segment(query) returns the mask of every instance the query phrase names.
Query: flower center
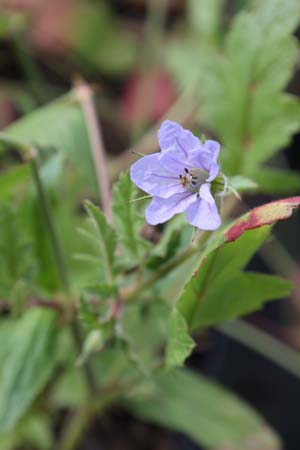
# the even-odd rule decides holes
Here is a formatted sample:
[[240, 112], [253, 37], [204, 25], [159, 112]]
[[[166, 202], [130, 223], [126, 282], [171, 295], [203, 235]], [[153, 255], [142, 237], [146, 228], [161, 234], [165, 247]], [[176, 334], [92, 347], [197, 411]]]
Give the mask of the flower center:
[[210, 174], [206, 171], [198, 168], [193, 168], [189, 170], [185, 167], [185, 173], [184, 175], [180, 174], [179, 177], [181, 185], [189, 191], [194, 193], [198, 192], [202, 184], [206, 181]]

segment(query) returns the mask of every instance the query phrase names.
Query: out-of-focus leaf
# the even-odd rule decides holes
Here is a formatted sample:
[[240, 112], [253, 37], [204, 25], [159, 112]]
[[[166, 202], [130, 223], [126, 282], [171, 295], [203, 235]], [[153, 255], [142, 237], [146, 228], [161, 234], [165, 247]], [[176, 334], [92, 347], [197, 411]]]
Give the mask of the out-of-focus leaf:
[[294, 172], [287, 170], [272, 168], [268, 168], [262, 167], [251, 176], [256, 181], [259, 186], [259, 190], [265, 193], [271, 194], [275, 194], [296, 193], [300, 191], [300, 172]]
[[104, 215], [99, 208], [95, 206], [90, 202], [86, 200], [85, 206], [95, 230], [100, 253], [102, 259], [101, 259], [105, 272], [106, 276], [106, 280], [108, 284], [112, 284], [113, 279], [115, 258], [116, 241], [116, 237], [115, 232], [111, 226], [107, 222]]
[[50, 419], [46, 415], [41, 412], [37, 413], [31, 414], [23, 418], [13, 430], [0, 436], [0, 442], [1, 450], [14, 450], [25, 445], [31, 448], [37, 448], [41, 450], [52, 450], [54, 443], [54, 438], [52, 434]]
[[13, 291], [21, 279], [25, 283], [29, 281], [32, 285], [35, 274], [34, 262], [32, 259], [32, 249], [28, 237], [23, 231], [22, 222], [19, 209], [11, 203], [3, 204], [0, 210], [0, 276], [3, 292], [3, 297], [11, 297]]
[[152, 394], [142, 399], [132, 398], [126, 403], [131, 412], [143, 419], [184, 433], [197, 443], [209, 450], [218, 450], [222, 449], [239, 450], [248, 448], [275, 450], [280, 450], [280, 441], [277, 435], [252, 408], [233, 394], [202, 376], [196, 375], [186, 370], [179, 370], [175, 372], [163, 374], [154, 379], [155, 383]]
[[[267, 300], [279, 298], [288, 294], [292, 287], [290, 283], [277, 277], [251, 273], [242, 273], [241, 270], [268, 236], [271, 228], [264, 225], [273, 223], [278, 220], [289, 217], [294, 209], [300, 204], [300, 196], [270, 203], [254, 209], [237, 220], [218, 236], [208, 249], [199, 266], [186, 286], [177, 306], [191, 328], [196, 329], [230, 319], [249, 312], [258, 308]], [[253, 230], [250, 232], [243, 233], [248, 230]]]
[[179, 215], [174, 217], [171, 221], [166, 224], [159, 243], [154, 246], [151, 252], [151, 254], [147, 262], [147, 266], [153, 270], [160, 266], [163, 263], [174, 256], [178, 250], [191, 242], [192, 235], [192, 231], [191, 227], [187, 224], [186, 220], [183, 215]]
[[89, 394], [87, 384], [82, 371], [77, 369], [73, 369], [66, 371], [59, 377], [54, 386], [50, 395], [51, 402], [58, 408], [76, 408], [81, 406], [87, 401]]
[[230, 186], [232, 186], [236, 191], [240, 193], [246, 191], [250, 191], [259, 189], [259, 185], [253, 181], [253, 180], [243, 176], [237, 176], [239, 175], [232, 177], [230, 177], [228, 181]]
[[126, 258], [131, 265], [138, 264], [143, 253], [148, 247], [147, 242], [140, 237], [141, 230], [144, 220], [137, 210], [135, 202], [131, 202], [137, 197], [137, 190], [131, 180], [128, 172], [121, 175], [113, 190], [112, 205], [115, 221], [116, 232], [124, 250]]
[[91, 68], [96, 68], [107, 74], [113, 74], [124, 73], [131, 67], [134, 62], [136, 53], [136, 44], [132, 36], [124, 29], [122, 29], [122, 24], [119, 23], [106, 3], [102, 2], [94, 5], [91, 3], [79, 4], [74, 11], [75, 16], [70, 35], [71, 45], [76, 54], [91, 66]]
[[85, 363], [85, 362], [93, 353], [98, 352], [102, 350], [104, 345], [104, 337], [102, 332], [99, 328], [97, 329], [91, 330], [86, 337], [83, 346], [81, 353], [77, 359], [77, 365], [80, 366]]
[[128, 356], [141, 372], [148, 375], [155, 369], [161, 360], [161, 350], [167, 338], [167, 321], [169, 309], [164, 302], [156, 300], [148, 305], [141, 306], [137, 304], [129, 305], [125, 308], [118, 321], [117, 328], [118, 335], [127, 345]]
[[79, 105], [69, 97], [64, 97], [38, 109], [15, 122], [4, 130], [5, 135], [23, 144], [35, 144], [42, 148], [54, 148], [63, 153], [65, 157], [69, 158], [83, 175], [88, 183], [92, 183], [96, 186], [95, 174], [92, 161], [90, 154], [90, 146], [83, 114]]
[[23, 186], [30, 178], [30, 170], [28, 165], [20, 165], [10, 169], [6, 171], [0, 175], [0, 200], [2, 201], [10, 198], [15, 191], [20, 189], [20, 186]]
[[172, 369], [182, 365], [191, 352], [195, 345], [194, 341], [190, 336], [188, 332], [188, 327], [185, 319], [175, 306], [172, 311], [171, 318], [170, 316], [169, 323], [168, 338], [166, 350], [166, 369]]
[[108, 298], [117, 294], [116, 286], [112, 285], [102, 284], [96, 284], [98, 285], [88, 286], [84, 288], [85, 293], [92, 296], [97, 296], [101, 298]]
[[194, 43], [187, 40], [174, 45], [168, 55], [169, 66], [182, 87], [191, 91], [193, 97], [198, 96], [201, 107], [199, 118], [202, 127], [207, 126], [218, 136], [224, 147], [220, 154], [225, 175], [244, 175], [250, 178], [260, 170], [260, 165], [287, 144], [292, 136], [300, 127], [300, 106], [297, 98], [282, 92], [292, 75], [299, 52], [299, 46], [293, 35], [294, 30], [299, 22], [300, 10], [297, 0], [267, 0], [263, 2], [256, 2], [256, 7], [238, 14], [233, 20], [232, 25], [224, 40], [224, 47], [221, 54], [204, 40]]
[[1, 361], [0, 378], [0, 433], [7, 432], [12, 429], [17, 422], [24, 414], [48, 381], [56, 362], [55, 351], [56, 338], [55, 329], [55, 314], [50, 310], [36, 308], [28, 311], [21, 319], [11, 324], [10, 335], [6, 341], [5, 345], [7, 349], [4, 357]]
[[208, 40], [215, 39], [219, 30], [222, 15], [222, 11], [224, 4], [224, 0], [188, 0], [187, 5], [187, 12], [189, 24], [193, 31], [199, 34], [202, 38], [204, 37]]

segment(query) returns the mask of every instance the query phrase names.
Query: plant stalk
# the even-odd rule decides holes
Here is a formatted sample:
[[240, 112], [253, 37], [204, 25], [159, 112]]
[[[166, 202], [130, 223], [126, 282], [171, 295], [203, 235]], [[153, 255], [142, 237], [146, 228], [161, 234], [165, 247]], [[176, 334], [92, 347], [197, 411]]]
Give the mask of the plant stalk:
[[[52, 247], [58, 273], [62, 285], [67, 296], [70, 297], [71, 289], [68, 271], [58, 234], [55, 225], [53, 217], [52, 210], [48, 197], [41, 178], [37, 159], [38, 155], [38, 151], [35, 147], [30, 150], [30, 161], [33, 179], [36, 186], [41, 208], [43, 213], [50, 240]], [[87, 360], [83, 366], [83, 367], [83, 368], [89, 389], [91, 393], [95, 393], [97, 390], [97, 385], [93, 375], [92, 368]], [[73, 338], [76, 348], [80, 352], [82, 348], [82, 340], [79, 326], [75, 318], [70, 325]]]
[[146, 289], [151, 286], [157, 281], [193, 256], [200, 252], [204, 245], [211, 235], [211, 232], [202, 232], [200, 236], [195, 244], [190, 246], [181, 252], [164, 264], [156, 271], [143, 281], [137, 286], [125, 297], [125, 301], [132, 301], [137, 297]]
[[111, 195], [110, 183], [106, 159], [106, 154], [100, 124], [97, 116], [93, 98], [93, 91], [91, 87], [83, 81], [77, 81], [77, 86], [75, 89], [75, 94], [82, 108], [87, 128], [89, 139], [91, 146], [92, 153], [100, 196], [104, 213], [108, 222], [112, 224]]

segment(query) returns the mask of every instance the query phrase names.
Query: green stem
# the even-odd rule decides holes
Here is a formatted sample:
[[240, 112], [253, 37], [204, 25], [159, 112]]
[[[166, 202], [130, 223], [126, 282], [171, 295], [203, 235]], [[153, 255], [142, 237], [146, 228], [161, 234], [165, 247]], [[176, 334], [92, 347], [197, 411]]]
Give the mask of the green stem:
[[162, 42], [163, 37], [164, 33], [164, 27], [168, 10], [169, 0], [148, 0], [147, 17], [146, 24], [145, 28], [146, 34], [145, 38], [146, 46], [148, 46], [148, 50], [156, 52], [159, 48]]
[[24, 43], [24, 37], [21, 32], [17, 31], [12, 35], [12, 40], [16, 53], [18, 59], [21, 67], [26, 78], [33, 95], [39, 103], [43, 103], [48, 100], [47, 89], [45, 91], [45, 83], [40, 71], [31, 54], [29, 50]]
[[85, 432], [86, 432], [91, 422], [95, 416], [100, 414], [120, 396], [124, 392], [124, 388], [118, 388], [113, 391], [97, 399], [91, 398], [87, 406], [79, 410], [71, 416], [70, 420], [66, 427], [64, 428], [62, 436], [57, 448], [57, 450], [75, 450], [79, 445]]
[[[37, 190], [41, 208], [44, 216], [55, 260], [58, 273], [62, 285], [67, 296], [70, 297], [71, 289], [68, 271], [59, 237], [55, 225], [53, 217], [52, 210], [48, 197], [41, 178], [37, 159], [38, 153], [38, 149], [34, 148], [30, 151], [31, 156], [30, 161], [33, 179], [35, 183]], [[83, 366], [83, 368], [89, 389], [91, 393], [95, 393], [97, 390], [97, 385], [93, 375], [92, 368], [87, 360]], [[82, 348], [82, 340], [79, 326], [75, 318], [71, 325], [71, 331], [76, 348], [80, 352]]]
[[[65, 261], [61, 245], [60, 244], [59, 239], [54, 223], [51, 207], [45, 190], [40, 176], [38, 164], [35, 154], [30, 161], [31, 165], [33, 179], [35, 183], [37, 189], [38, 195], [40, 202], [40, 206], [43, 212], [51, 243], [59, 277], [62, 285], [65, 291], [69, 295], [70, 293], [70, 285], [67, 267]], [[38, 151], [34, 149], [34, 154]]]
[[143, 281], [131, 292], [125, 297], [125, 301], [132, 301], [137, 297], [146, 289], [151, 286], [156, 282], [186, 261], [194, 255], [200, 252], [206, 242], [211, 235], [211, 232], [202, 232], [200, 236], [195, 244], [190, 246], [175, 256], [163, 265], [157, 270], [147, 278]]

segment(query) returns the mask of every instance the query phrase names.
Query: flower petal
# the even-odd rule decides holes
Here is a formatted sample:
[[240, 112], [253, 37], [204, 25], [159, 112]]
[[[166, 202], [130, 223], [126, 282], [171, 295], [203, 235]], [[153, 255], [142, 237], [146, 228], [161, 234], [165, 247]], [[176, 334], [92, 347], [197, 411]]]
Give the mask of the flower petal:
[[176, 214], [184, 212], [190, 205], [196, 201], [196, 194], [185, 192], [180, 194], [176, 194], [171, 197], [164, 199], [158, 197], [154, 197], [146, 210], [146, 219], [148, 223], [152, 225], [156, 225], [164, 222], [168, 220]]
[[215, 201], [211, 193], [211, 187], [210, 183], [204, 183], [200, 188], [199, 194], [201, 199], [212, 205], [216, 202]]
[[204, 144], [204, 145], [210, 152], [212, 159], [217, 159], [219, 154], [220, 148], [220, 143], [216, 141], [212, 140], [206, 140]]
[[154, 154], [145, 156], [137, 161], [131, 166], [130, 171], [131, 180], [141, 189], [151, 195], [167, 198], [177, 193], [182, 193], [182, 188], [178, 176], [169, 171], [162, 166], [159, 161], [160, 153], [156, 153]]
[[187, 221], [192, 225], [202, 230], [215, 230], [221, 226], [221, 220], [215, 202], [209, 203], [205, 200], [204, 200], [199, 197], [196, 202], [192, 204], [187, 208], [186, 213]]
[[[176, 148], [172, 149], [172, 148], [161, 153], [159, 159], [161, 165], [167, 170], [175, 174], [175, 176], [184, 175], [185, 173], [184, 169], [186, 168], [190, 170], [196, 168], [206, 170], [204, 166], [208, 165], [203, 164], [201, 160], [201, 149], [195, 149], [188, 153], [187, 158], [180, 149]], [[209, 171], [207, 171], [209, 177]]]
[[163, 122], [158, 132], [158, 138], [160, 147], [163, 152], [172, 148], [175, 149], [181, 150], [186, 158], [190, 151], [197, 147], [201, 147], [201, 143], [199, 139], [194, 136], [193, 133], [188, 130], [186, 130], [180, 125], [174, 122], [168, 120]]
[[209, 176], [208, 181], [211, 181], [215, 179], [218, 174], [220, 170], [220, 168], [218, 162], [217, 162], [219, 154], [220, 149], [220, 145], [217, 141], [211, 140], [207, 140], [204, 145], [205, 149], [205, 155], [203, 155], [203, 163], [206, 158], [207, 162], [204, 163], [207, 164], [207, 169], [209, 172]]

